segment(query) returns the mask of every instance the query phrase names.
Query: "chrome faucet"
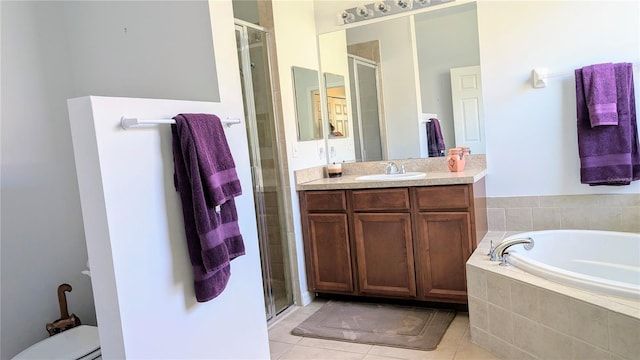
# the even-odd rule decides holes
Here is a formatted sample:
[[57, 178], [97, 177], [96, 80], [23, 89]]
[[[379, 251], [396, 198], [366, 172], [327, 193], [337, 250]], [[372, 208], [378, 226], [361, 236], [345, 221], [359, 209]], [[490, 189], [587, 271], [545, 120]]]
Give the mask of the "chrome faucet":
[[491, 251], [489, 255], [491, 261], [501, 261], [501, 265], [509, 265], [506, 261], [506, 257], [508, 248], [514, 245], [520, 244], [524, 244], [524, 248], [527, 250], [531, 250], [534, 245], [534, 240], [529, 237], [524, 238], [516, 238], [504, 241], [495, 246]]
[[405, 166], [403, 165], [402, 164], [399, 170], [398, 167], [396, 163], [394, 162], [388, 162], [385, 169], [385, 174], [404, 174], [406, 173]]

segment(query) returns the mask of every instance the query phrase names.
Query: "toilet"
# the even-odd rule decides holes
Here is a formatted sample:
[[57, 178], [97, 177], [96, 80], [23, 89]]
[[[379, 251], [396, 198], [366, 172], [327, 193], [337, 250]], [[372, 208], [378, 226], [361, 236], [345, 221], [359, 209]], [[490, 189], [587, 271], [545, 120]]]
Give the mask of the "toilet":
[[98, 329], [96, 326], [84, 325], [80, 325], [45, 339], [29, 347], [13, 357], [13, 360], [34, 359], [86, 360], [101, 359], [101, 353]]

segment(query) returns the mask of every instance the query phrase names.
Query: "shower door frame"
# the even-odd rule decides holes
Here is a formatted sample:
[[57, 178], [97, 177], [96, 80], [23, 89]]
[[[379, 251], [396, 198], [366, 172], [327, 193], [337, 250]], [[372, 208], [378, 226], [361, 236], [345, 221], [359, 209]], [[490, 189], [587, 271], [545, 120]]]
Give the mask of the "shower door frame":
[[[267, 224], [262, 218], [266, 212], [264, 197], [256, 196], [256, 193], [264, 193], [264, 182], [261, 166], [255, 165], [261, 163], [257, 123], [257, 115], [255, 109], [254, 91], [252, 77], [245, 74], [251, 74], [251, 59], [249, 53], [248, 28], [262, 32], [266, 41], [264, 47], [267, 57], [267, 74], [271, 95], [271, 105], [273, 120], [274, 140], [278, 161], [277, 173], [281, 182], [286, 182], [282, 169], [282, 153], [279, 148], [277, 138], [278, 134], [273, 81], [271, 74], [272, 64], [270, 46], [269, 47], [271, 32], [266, 28], [238, 19], [234, 19], [235, 31], [240, 33], [240, 52], [242, 60], [240, 64], [243, 74], [242, 80], [245, 93], [251, 94], [251, 96], [243, 95], [247, 116], [246, 123], [249, 140], [251, 159], [252, 164], [251, 169], [253, 184], [253, 192], [255, 200], [257, 217], [256, 221], [259, 237], [258, 241], [260, 252], [265, 302], [265, 309], [267, 321], [274, 319], [280, 311], [276, 307], [271, 278], [272, 270], [270, 262], [271, 257], [269, 249]], [[286, 222], [280, 224], [282, 233], [284, 278], [287, 298], [290, 307], [294, 303], [293, 288], [291, 276], [291, 263], [288, 244], [288, 235], [286, 229], [287, 218], [286, 213], [287, 204], [286, 199], [278, 199], [283, 205], [279, 208], [281, 221]]]
[[348, 54], [348, 58], [352, 59], [353, 63], [353, 68], [352, 68], [354, 76], [353, 82], [355, 93], [356, 104], [354, 108], [357, 111], [357, 115], [354, 119], [354, 127], [357, 126], [360, 154], [355, 155], [360, 157], [360, 161], [368, 161], [366, 154], [366, 150], [364, 146], [363, 128], [362, 123], [362, 111], [358, 75], [358, 65], [362, 65], [374, 69], [375, 78], [376, 98], [378, 110], [378, 127], [380, 142], [380, 147], [382, 159], [375, 159], [378, 160], [387, 160], [388, 156], [386, 141], [385, 120], [383, 112], [382, 96], [380, 90], [380, 84], [379, 65], [374, 61], [352, 54]]

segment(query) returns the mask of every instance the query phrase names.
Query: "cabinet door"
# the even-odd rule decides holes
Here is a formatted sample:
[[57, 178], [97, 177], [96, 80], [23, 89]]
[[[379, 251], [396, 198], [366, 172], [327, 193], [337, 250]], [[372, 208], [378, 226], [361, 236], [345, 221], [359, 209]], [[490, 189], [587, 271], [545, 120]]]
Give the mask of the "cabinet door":
[[325, 291], [330, 292], [353, 293], [353, 278], [348, 233], [347, 214], [310, 214], [307, 216], [308, 222], [309, 236], [308, 236], [311, 260], [309, 270], [312, 276], [312, 282], [314, 290], [320, 292]]
[[416, 297], [416, 290], [410, 213], [354, 213], [354, 225], [359, 293], [369, 295], [376, 295], [410, 297]]
[[424, 300], [467, 303], [465, 265], [471, 253], [470, 215], [466, 212], [422, 212], [418, 214], [416, 245], [417, 270], [419, 297]]

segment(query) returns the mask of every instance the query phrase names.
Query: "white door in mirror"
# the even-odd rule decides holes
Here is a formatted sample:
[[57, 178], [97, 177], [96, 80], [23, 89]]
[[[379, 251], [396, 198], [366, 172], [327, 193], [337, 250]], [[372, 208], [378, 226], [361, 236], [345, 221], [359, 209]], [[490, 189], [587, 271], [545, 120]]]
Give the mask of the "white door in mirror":
[[409, 180], [418, 179], [426, 177], [426, 173], [422, 172], [407, 172], [403, 174], [375, 174], [359, 176], [354, 180], [363, 181], [386, 181]]

